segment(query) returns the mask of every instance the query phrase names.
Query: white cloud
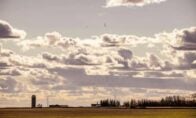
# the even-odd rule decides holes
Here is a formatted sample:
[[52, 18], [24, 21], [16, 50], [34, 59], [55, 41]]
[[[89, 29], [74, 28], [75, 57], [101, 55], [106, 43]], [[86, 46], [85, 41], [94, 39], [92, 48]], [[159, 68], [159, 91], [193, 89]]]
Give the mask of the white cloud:
[[47, 33], [46, 32], [45, 37], [48, 41], [49, 45], [53, 45], [54, 44], [62, 38], [60, 37], [62, 37], [60, 33], [56, 32], [50, 32], [52, 33]]
[[58, 47], [63, 49], [64, 50], [73, 49], [71, 48], [76, 48], [79, 44], [80, 43], [79, 39], [76, 38], [62, 37], [60, 33], [56, 32], [52, 32], [50, 33], [46, 33], [43, 37], [39, 36], [37, 38], [30, 40], [26, 40], [19, 42], [18, 43], [19, 46], [22, 46], [23, 50], [23, 51], [27, 51], [31, 49], [45, 47]]
[[26, 34], [26, 32], [22, 30], [17, 29], [12, 27], [8, 22], [0, 20], [0, 38], [25, 38]]
[[[140, 89], [154, 89], [164, 91], [167, 89], [172, 90], [186, 91], [190, 92], [196, 89], [195, 73], [196, 55], [194, 50], [179, 50], [170, 46], [176, 44], [171, 41], [178, 40], [177, 37], [179, 37], [187, 42], [194, 43], [193, 30], [187, 29], [185, 29], [190, 33], [185, 33], [185, 31], [177, 30], [170, 33], [163, 33], [156, 35], [153, 37], [140, 37], [132, 35], [124, 35], [106, 34], [90, 39], [71, 38], [63, 36], [57, 32], [47, 33], [42, 37], [39, 37], [34, 40], [24, 40], [18, 43], [28, 49], [37, 50], [37, 56], [26, 55], [23, 53], [18, 53], [9, 49], [5, 49], [6, 46], [0, 46], [0, 95], [2, 92], [8, 94], [18, 92], [26, 93], [35, 92], [45, 92], [40, 95], [64, 92], [66, 93], [62, 98], [66, 96], [75, 99], [83, 98], [84, 99], [91, 98], [97, 91], [105, 91], [104, 94], [97, 93], [102, 97], [113, 95], [115, 90], [119, 91], [118, 95], [125, 94], [131, 88], [136, 88], [131, 90], [133, 94], [139, 97], [146, 97], [148, 92]], [[162, 95], [166, 92], [154, 91], [153, 98]], [[155, 47], [148, 48], [148, 44], [153, 44]], [[47, 48], [43, 52], [40, 48]], [[10, 80], [13, 85], [8, 84]], [[29, 53], [32, 50], [25, 50]], [[139, 51], [134, 49], [139, 47]], [[138, 55], [141, 51], [143, 55]], [[141, 90], [143, 92], [136, 93]], [[164, 50], [161, 54], [158, 53]], [[94, 87], [94, 90], [89, 88]]]
[[[38, 48], [41, 47], [57, 47], [63, 49], [66, 54], [55, 55], [48, 53], [43, 53], [42, 55], [43, 59], [60, 63], [67, 65], [100, 65], [108, 67], [106, 68], [113, 67], [118, 67], [121, 65], [128, 69], [132, 69], [136, 70], [145, 69], [162, 70], [181, 69], [183, 68], [190, 69], [196, 66], [192, 64], [195, 59], [194, 55], [190, 51], [186, 52], [181, 52], [177, 50], [179, 49], [168, 47], [171, 45], [176, 45], [175, 40], [182, 40], [189, 40], [194, 43], [194, 28], [187, 28], [182, 30], [175, 30], [171, 33], [162, 33], [158, 34], [153, 37], [139, 37], [132, 35], [117, 35], [105, 34], [100, 36], [96, 36], [96, 38], [91, 40], [87, 39], [72, 38], [64, 37], [60, 34], [56, 32], [46, 33], [44, 37], [40, 37], [36, 40], [30, 40], [22, 41], [22, 46]], [[148, 45], [151, 44], [155, 45], [158, 44], [163, 45], [164, 49], [163, 56], [169, 57], [172, 62], [165, 59], [160, 59], [159, 55], [151, 54], [146, 55], [148, 56], [139, 57], [133, 54], [132, 47], [138, 47], [141, 45]], [[90, 41], [94, 41], [93, 43]]]
[[190, 70], [186, 72], [186, 77], [187, 75], [188, 79], [192, 79], [196, 80], [196, 70]]
[[162, 33], [157, 35], [157, 37], [159, 37], [163, 40], [164, 40], [169, 44], [170, 44], [171, 47], [177, 50], [196, 50], [196, 27], [191, 27], [189, 28], [185, 28], [180, 30], [176, 29], [171, 33]]
[[106, 0], [106, 7], [110, 7], [125, 6], [141, 6], [139, 7], [150, 4], [163, 2], [167, 0]]

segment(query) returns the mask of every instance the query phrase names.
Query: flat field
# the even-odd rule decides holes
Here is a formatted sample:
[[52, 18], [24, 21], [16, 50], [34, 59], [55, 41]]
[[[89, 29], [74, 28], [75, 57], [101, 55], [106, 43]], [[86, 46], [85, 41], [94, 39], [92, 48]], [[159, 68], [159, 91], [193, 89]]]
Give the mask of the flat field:
[[196, 109], [117, 109], [97, 108], [47, 108], [35, 109], [31, 109], [25, 108], [27, 109], [0, 109], [0, 118], [196, 118]]

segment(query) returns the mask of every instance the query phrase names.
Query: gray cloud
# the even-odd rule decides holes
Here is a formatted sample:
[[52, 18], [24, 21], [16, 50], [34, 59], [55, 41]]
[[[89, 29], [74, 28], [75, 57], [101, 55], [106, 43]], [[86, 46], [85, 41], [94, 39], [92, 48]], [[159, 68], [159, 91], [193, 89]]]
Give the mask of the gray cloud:
[[92, 55], [85, 54], [81, 52], [77, 53], [74, 53], [66, 55], [62, 55], [58, 56], [51, 54], [48, 53], [44, 53], [42, 54], [42, 58], [48, 61], [51, 61], [64, 64], [67, 65], [100, 65], [106, 60], [102, 60], [102, 58], [100, 57], [96, 57], [96, 56], [92, 54]]
[[0, 20], [0, 38], [24, 38], [26, 35], [25, 31], [16, 29], [17, 28], [14, 28], [8, 23], [4, 21]]
[[196, 64], [194, 63], [193, 63], [196, 59], [196, 52], [195, 51], [193, 52], [184, 52], [180, 55], [178, 55], [178, 63], [179, 63], [178, 67], [184, 69], [196, 69]]
[[0, 60], [0, 68], [3, 69], [1, 68], [5, 68], [11, 65], [8, 63], [8, 62]]
[[[183, 51], [188, 50], [186, 51], [191, 50], [196, 50], [196, 27], [190, 27], [192, 28], [187, 28], [180, 30], [175, 30], [170, 34], [166, 34], [166, 38], [167, 38], [166, 40], [170, 39], [169, 40], [169, 42], [168, 42], [171, 46], [173, 48], [177, 50], [185, 50]], [[173, 37], [170, 36], [173, 35]]]
[[[96, 37], [92, 39], [84, 39], [63, 37], [62, 35], [56, 32], [51, 33], [46, 33], [43, 37], [39, 37], [34, 40], [26, 40], [19, 42], [21, 43], [29, 48], [35, 48], [32, 50], [26, 50], [28, 54], [32, 51], [37, 51], [37, 56], [31, 56], [20, 53], [16, 53], [8, 49], [5, 49], [6, 46], [1, 46], [0, 57], [0, 88], [2, 93], [27, 92], [27, 93], [34, 92], [43, 92], [44, 95], [54, 93], [66, 92], [65, 96], [73, 96], [77, 99], [82, 96], [91, 95], [96, 94], [97, 90], [101, 88], [99, 95], [103, 98], [105, 94], [110, 96], [115, 94], [115, 89], [119, 91], [118, 95], [125, 95], [130, 88], [140, 89], [141, 88], [146, 90], [153, 89], [166, 91], [168, 89], [172, 91], [177, 90], [190, 92], [195, 90], [196, 81], [195, 66], [196, 59], [194, 51], [187, 50], [185, 51], [169, 47], [173, 43], [171, 39], [175, 41], [176, 37], [173, 38], [173, 33], [167, 34], [167, 39], [167, 43], [164, 42], [163, 37], [159, 36], [151, 37], [139, 37], [132, 35], [111, 35], [107, 34]], [[143, 47], [151, 43], [155, 45], [154, 46], [151, 53]], [[133, 90], [132, 94], [136, 95], [141, 94], [139, 97], [143, 97], [148, 91], [144, 91], [137, 93]], [[158, 96], [165, 93], [158, 92], [150, 93], [154, 96]], [[138, 55], [139, 51], [136, 51], [134, 47], [139, 48], [143, 55]], [[162, 48], [166, 53], [156, 53], [157, 48], [161, 52]], [[42, 51], [39, 47], [48, 49]], [[192, 38], [189, 42], [193, 43]], [[10, 81], [13, 85], [8, 84]], [[128, 89], [125, 93], [124, 89]]]
[[148, 56], [149, 64], [148, 62], [149, 66], [148, 64], [149, 68], [160, 68], [162, 66], [161, 63], [161, 59], [157, 56], [153, 54], [148, 54]]
[[[108, 87], [130, 87], [149, 88], [170, 89], [190, 90], [194, 90], [196, 89], [195, 87], [196, 81], [189, 82], [187, 83], [182, 79], [178, 79], [178, 74], [177, 77], [173, 77], [173, 79], [169, 78], [168, 79], [150, 78], [140, 77], [132, 78], [134, 77], [121, 76], [103, 75], [86, 75], [85, 71], [82, 69], [76, 69], [72, 68], [72, 69], [55, 68], [55, 69], [50, 70], [56, 72], [60, 75], [68, 79], [70, 82], [80, 86], [89, 86]], [[76, 73], [78, 74], [73, 74]], [[80, 78], [79, 80], [77, 79]]]
[[6, 75], [13, 76], [17, 76], [21, 75], [21, 72], [16, 68], [8, 68], [6, 69], [0, 70], [0, 75]]
[[129, 49], [122, 49], [118, 50], [119, 55], [125, 59], [131, 59], [133, 55], [132, 51]]
[[16, 79], [15, 81], [13, 78], [9, 77], [2, 79], [0, 76], [0, 92], [5, 92], [12, 93], [18, 91], [15, 89], [17, 85]]
[[42, 54], [42, 58], [48, 61], [54, 61], [59, 62], [61, 59], [59, 57], [46, 52]]
[[105, 34], [101, 36], [102, 44], [102, 46], [111, 47], [115, 46], [119, 46], [126, 45], [128, 43], [127, 38], [122, 36], [122, 37], [114, 35]]

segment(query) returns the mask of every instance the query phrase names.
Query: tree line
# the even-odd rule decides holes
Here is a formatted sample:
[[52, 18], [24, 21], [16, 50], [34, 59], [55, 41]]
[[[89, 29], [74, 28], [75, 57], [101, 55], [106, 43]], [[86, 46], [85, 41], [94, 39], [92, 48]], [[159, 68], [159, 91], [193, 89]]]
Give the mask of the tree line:
[[137, 108], [154, 107], [196, 107], [196, 99], [185, 99], [185, 97], [177, 96], [170, 96], [163, 98], [159, 100], [152, 100], [144, 99], [140, 100], [132, 99], [130, 101], [126, 101], [121, 105], [119, 100], [108, 99], [104, 100], [100, 100], [100, 107], [120, 107], [133, 108]]
[[107, 99], [105, 100], [101, 100], [100, 102], [100, 106], [103, 107], [120, 107], [120, 101], [119, 100]]

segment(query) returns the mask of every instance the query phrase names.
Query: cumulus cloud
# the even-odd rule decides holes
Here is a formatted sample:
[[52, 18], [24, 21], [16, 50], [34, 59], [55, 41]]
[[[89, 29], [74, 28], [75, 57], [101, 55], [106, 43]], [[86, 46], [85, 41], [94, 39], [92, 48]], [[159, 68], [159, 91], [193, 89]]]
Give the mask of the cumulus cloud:
[[171, 69], [178, 69], [187, 70], [194, 69], [196, 68], [196, 64], [194, 63], [196, 59], [196, 55], [195, 51], [191, 50], [180, 50], [170, 47], [168, 47], [168, 46], [164, 48], [163, 55], [165, 55], [170, 61], [171, 62], [167, 61], [166, 61], [165, 65]]
[[167, 0], [107, 0], [106, 3], [106, 7], [110, 7], [125, 6], [141, 6], [139, 7], [150, 4], [163, 2]]
[[118, 52], [120, 56], [121, 56], [125, 59], [131, 59], [133, 54], [132, 55], [132, 51], [129, 49], [120, 49]]
[[22, 30], [17, 29], [12, 27], [8, 22], [0, 20], [0, 38], [25, 38], [26, 34], [26, 32]]
[[12, 55], [13, 53], [14, 55], [14, 52], [10, 50], [6, 49], [3, 49], [3, 47], [0, 43], [0, 57], [6, 57], [7, 56], [8, 57]]
[[118, 48], [130, 46], [131, 47], [138, 47], [138, 46], [147, 44], [148, 45], [153, 45], [161, 43], [162, 42], [155, 37], [154, 38], [148, 37], [140, 37], [133, 35], [125, 35], [109, 34], [105, 34], [98, 36], [94, 36], [89, 39], [82, 39], [78, 38], [66, 37], [62, 36], [60, 33], [56, 32], [50, 32], [52, 33], [47, 33], [43, 36], [40, 36], [34, 39], [30, 40], [24, 40], [18, 43], [19, 46], [22, 46], [24, 52], [34, 48], [52, 48], [56, 47], [61, 49], [64, 51], [71, 51], [73, 52], [79, 50], [91, 50], [91, 52], [95, 50], [95, 48], [98, 53], [97, 49], [101, 47], [104, 52], [106, 50], [103, 48], [109, 48], [120, 47]]
[[61, 59], [59, 57], [46, 52], [42, 54], [42, 58], [47, 60], [48, 61], [54, 61], [59, 62]]
[[147, 57], [149, 61], [148, 66], [150, 68], [156, 68], [154, 69], [159, 68], [160, 68], [162, 64], [161, 63], [161, 59], [157, 56], [152, 54], [148, 54]]
[[56, 32], [50, 32], [52, 33], [47, 33], [42, 37], [43, 36], [38, 36], [38, 37], [32, 40], [26, 40], [19, 42], [18, 43], [19, 46], [22, 46], [24, 52], [25, 51], [35, 48], [50, 47], [58, 47], [64, 50], [73, 49], [71, 48], [76, 48], [79, 44], [80, 43], [78, 39], [76, 38], [63, 37], [60, 33]]
[[[189, 69], [195, 67], [195, 64], [192, 64], [195, 60], [194, 54], [188, 51], [184, 52], [177, 51], [180, 50], [173, 47], [177, 46], [179, 41], [177, 40], [181, 40], [185, 42], [194, 43], [194, 34], [195, 28], [187, 28], [180, 30], [175, 30], [171, 33], [162, 33], [158, 34], [153, 37], [139, 37], [132, 35], [117, 35], [105, 34], [100, 36], [96, 36], [96, 38], [91, 40], [95, 41], [93, 43], [86, 39], [73, 38], [63, 37], [59, 32], [46, 33], [44, 37], [40, 37], [36, 40], [28, 40], [21, 42], [22, 46], [32, 47], [36, 48], [41, 47], [57, 47], [63, 49], [66, 54], [56, 55], [48, 53], [43, 53], [42, 58], [46, 60], [65, 64], [66, 65], [102, 65], [109, 67], [109, 66], [118, 67], [122, 66], [128, 69], [140, 70], [143, 69], [163, 70], [180, 69], [184, 68]], [[157, 55], [153, 54], [149, 54], [145, 57], [140, 57], [133, 54], [131, 48], [127, 47], [137, 47], [145, 45], [149, 45], [150, 44], [156, 45], [159, 44], [164, 46], [162, 47], [168, 47], [168, 49], [164, 49], [165, 53], [164, 55], [169, 57], [172, 62], [162, 59]], [[186, 43], [180, 43], [181, 45]], [[193, 55], [191, 56], [188, 55]]]
[[102, 44], [104, 46], [110, 47], [111, 46], [119, 46], [124, 45], [128, 43], [126, 39], [126, 37], [122, 37], [114, 35], [106, 34], [105, 34], [101, 36]]
[[45, 37], [48, 41], [49, 45], [55, 44], [56, 42], [60, 40], [62, 36], [61, 35], [61, 34], [57, 32], [53, 32], [51, 33], [47, 33], [46, 32]]
[[194, 62], [196, 59], [196, 52], [182, 52], [177, 54], [178, 59], [177, 59], [179, 67], [181, 68], [188, 69], [196, 69], [196, 64]]
[[188, 71], [187, 70], [186, 75], [189, 79], [193, 79], [196, 80], [196, 70], [190, 70], [192, 71]]
[[172, 48], [176, 49], [177, 50], [196, 50], [196, 27], [190, 27], [192, 28], [187, 28], [179, 30], [175, 29], [172, 33], [164, 33], [160, 34], [160, 38], [161, 37], [164, 39], [162, 40], [166, 40], [168, 44], [170, 44]]
[[176, 40], [177, 46], [174, 45], [174, 48], [184, 50], [196, 50], [196, 27], [192, 27], [192, 28], [180, 30], [181, 31], [173, 31], [176, 33], [176, 37], [177, 41]]
[[9, 92], [10, 93], [17, 92], [18, 91], [16, 85], [17, 87], [17, 83], [15, 79], [14, 81], [14, 79], [10, 77], [2, 79], [0, 76], [0, 92], [5, 92], [5, 93]]
[[54, 61], [52, 62], [62, 63], [66, 65], [100, 65], [104, 62], [106, 61], [101, 57], [97, 57], [94, 55], [88, 55], [80, 53], [72, 54], [66, 56], [66, 55], [57, 56], [52, 54], [47, 53], [43, 53], [42, 56], [42, 58], [50, 62], [51, 60], [51, 62]]
[[[188, 50], [189, 49], [180, 50], [173, 47], [180, 46], [175, 43], [175, 41], [180, 39], [180, 40], [194, 44], [193, 28], [186, 28], [187, 33], [183, 30], [177, 30], [170, 33], [163, 33], [156, 35], [153, 37], [141, 37], [129, 35], [105, 34], [88, 39], [72, 38], [63, 36], [57, 32], [46, 33], [44, 36], [41, 36], [31, 40], [24, 40], [18, 43], [19, 44], [29, 49], [33, 48], [33, 50], [26, 50], [27, 53], [36, 52], [35, 56], [15, 52], [9, 49], [5, 49], [6, 46], [0, 46], [0, 92], [8, 93], [13, 92], [39, 92], [44, 91], [44, 93], [51, 93], [56, 91], [61, 92], [67, 92], [66, 96], [75, 96], [78, 100], [78, 96], [92, 95], [96, 93], [96, 89], [100, 88], [110, 95], [114, 94], [114, 89], [119, 88], [119, 91], [124, 91], [124, 88], [130, 90], [130, 88], [141, 89], [164, 89], [187, 91], [194, 91], [196, 83], [195, 79], [196, 55], [194, 49]], [[13, 81], [13, 88], [8, 85], [9, 81]], [[153, 44], [155, 47], [148, 48], [148, 44]], [[148, 91], [143, 91], [143, 93], [140, 97], [147, 92]], [[90, 87], [95, 88], [91, 92]], [[40, 48], [44, 48], [47, 50], [40, 50]], [[158, 96], [159, 91], [155, 92]], [[180, 43], [181, 47], [184, 43]], [[99, 95], [102, 97], [105, 95]]]
[[[182, 90], [185, 89], [185, 85], [187, 90], [194, 90], [195, 88], [195, 81], [194, 81], [191, 83], [189, 83], [189, 87], [187, 86], [186, 86], [186, 82], [181, 79], [178, 78], [180, 77], [174, 77], [171, 79], [172, 78], [159, 79], [156, 77], [130, 77], [124, 76], [106, 75], [99, 76], [97, 75], [87, 75], [83, 69], [78, 69], [70, 68], [72, 69], [64, 68], [56, 68], [51, 70], [54, 71], [58, 73], [60, 75], [64, 77], [67, 77], [70, 82], [74, 83], [79, 86], [89, 86], [108, 87], [137, 87], [142, 88], [140, 87], [147, 88], [159, 88], [164, 89], [168, 88], [173, 89], [178, 89]], [[78, 74], [73, 74], [76, 73]], [[77, 79], [80, 78], [79, 80]], [[173, 86], [174, 85], [176, 86]]]
[[96, 56], [92, 55], [90, 55], [78, 54], [80, 55], [70, 56], [68, 59], [64, 58], [65, 63], [77, 65], [98, 65], [102, 63], [101, 60], [99, 60]]
[[4, 69], [0, 71], [0, 75], [6, 75], [17, 76], [21, 75], [21, 72], [16, 68], [6, 68], [8, 69]]

